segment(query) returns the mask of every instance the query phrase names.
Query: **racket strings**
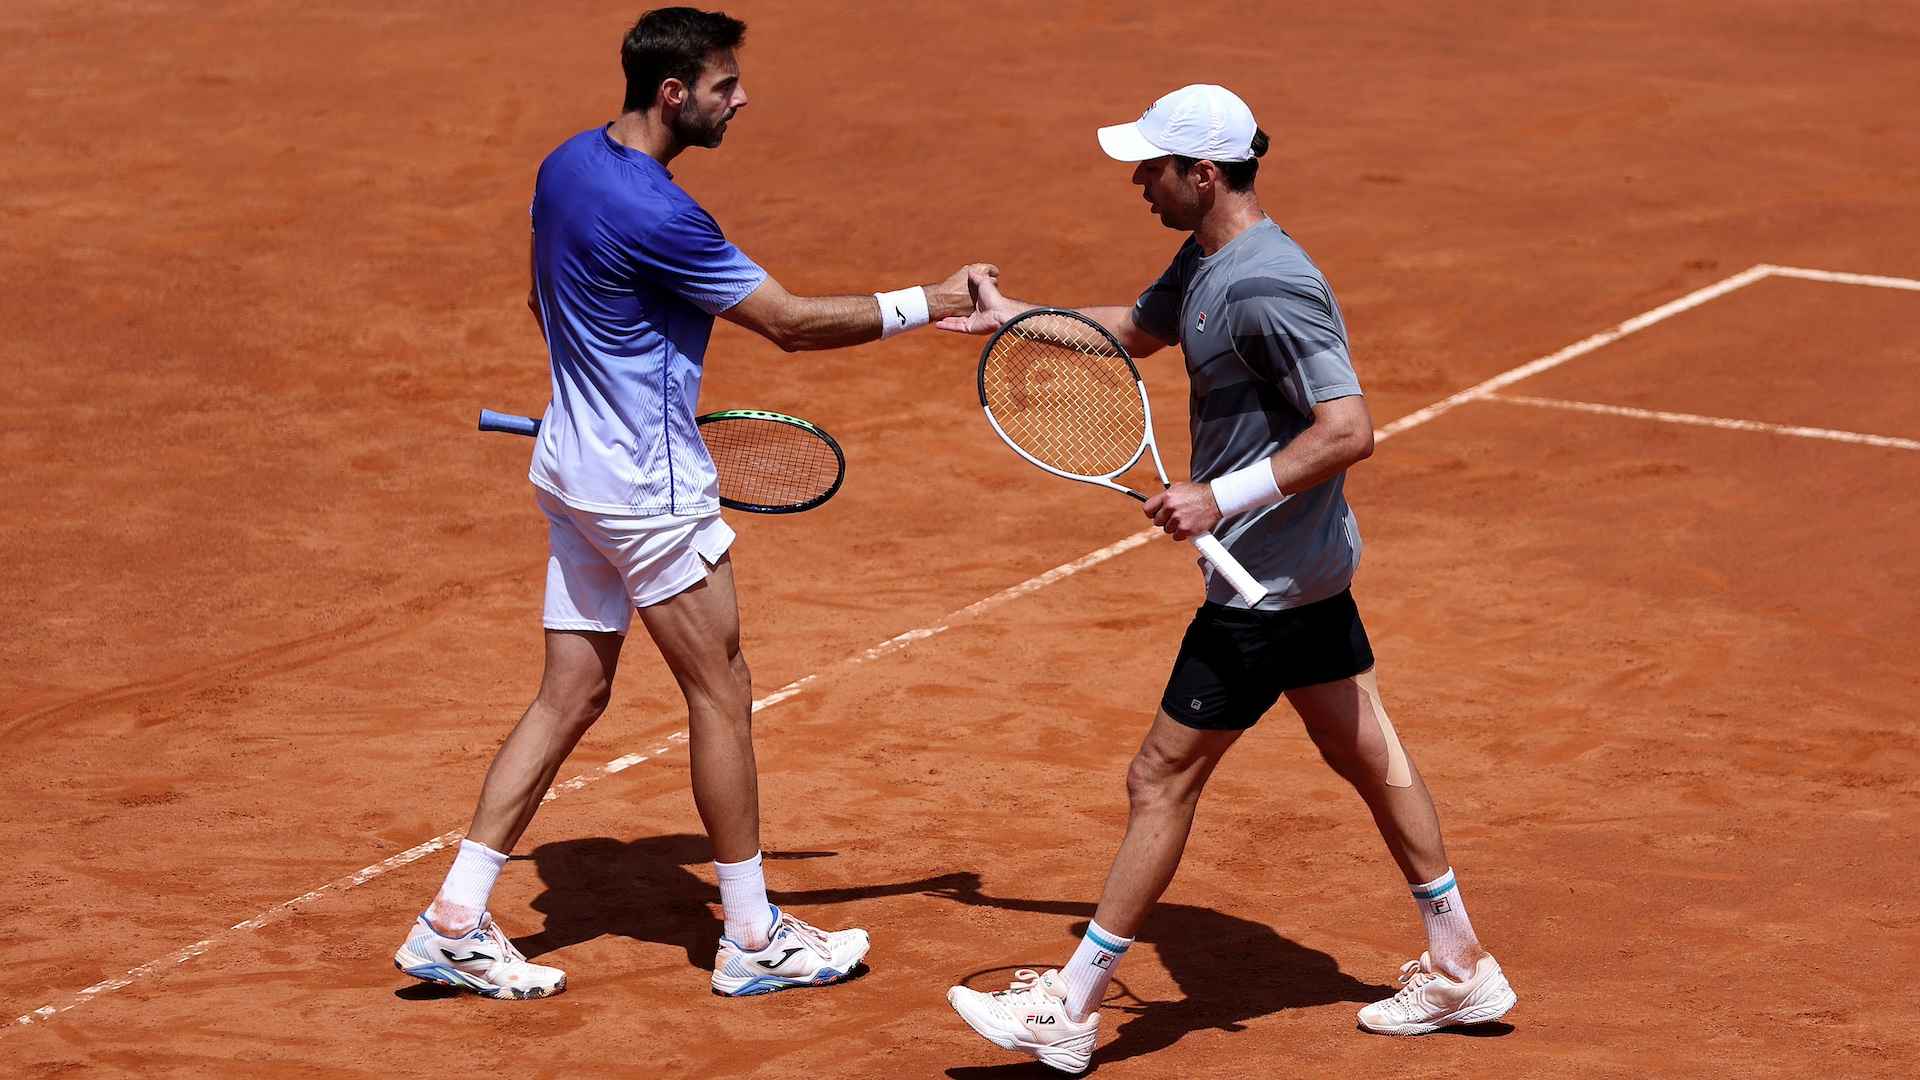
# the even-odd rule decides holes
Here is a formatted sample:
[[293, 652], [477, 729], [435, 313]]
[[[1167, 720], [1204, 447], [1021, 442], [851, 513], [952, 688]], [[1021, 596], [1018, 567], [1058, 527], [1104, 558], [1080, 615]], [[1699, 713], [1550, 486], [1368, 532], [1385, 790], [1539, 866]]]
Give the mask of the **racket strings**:
[[981, 382], [988, 409], [1010, 441], [1029, 456], [1063, 472], [1084, 476], [1109, 476], [1126, 468], [1139, 452], [1146, 434], [1145, 406], [1131, 365], [1104, 337], [1070, 319], [1034, 315], [1001, 334], [982, 369]]
[[785, 422], [735, 417], [701, 425], [701, 434], [718, 472], [721, 498], [732, 502], [765, 507], [793, 507], [812, 502], [831, 491], [841, 476], [842, 461], [826, 441], [806, 429]]

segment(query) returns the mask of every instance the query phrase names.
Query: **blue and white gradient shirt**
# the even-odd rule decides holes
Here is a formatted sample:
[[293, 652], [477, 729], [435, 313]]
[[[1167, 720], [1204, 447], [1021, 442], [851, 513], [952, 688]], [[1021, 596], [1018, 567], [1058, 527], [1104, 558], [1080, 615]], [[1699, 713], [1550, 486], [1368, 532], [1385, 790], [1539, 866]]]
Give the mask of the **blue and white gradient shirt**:
[[654, 158], [615, 142], [602, 127], [572, 136], [548, 156], [539, 169], [532, 206], [534, 285], [551, 360], [552, 393], [530, 465], [529, 480], [577, 509], [624, 516], [704, 516], [718, 511], [717, 476], [694, 420], [712, 320], [754, 291], [768, 275], [723, 236], [716, 223]]

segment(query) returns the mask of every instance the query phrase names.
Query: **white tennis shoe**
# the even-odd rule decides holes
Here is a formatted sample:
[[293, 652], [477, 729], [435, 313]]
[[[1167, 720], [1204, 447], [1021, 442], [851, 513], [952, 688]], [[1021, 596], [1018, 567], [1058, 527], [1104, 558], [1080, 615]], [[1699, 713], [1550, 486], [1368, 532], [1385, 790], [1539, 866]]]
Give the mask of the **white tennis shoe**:
[[526, 999], [546, 997], [562, 992], [566, 986], [566, 974], [559, 969], [530, 963], [508, 938], [489, 914], [484, 914], [476, 929], [458, 938], [440, 935], [422, 914], [418, 917], [405, 943], [394, 954], [394, 964], [402, 972], [423, 981], [470, 991], [492, 999]]
[[1417, 1035], [1430, 1033], [1445, 1027], [1485, 1023], [1499, 1019], [1517, 1003], [1517, 997], [1497, 962], [1489, 955], [1482, 955], [1469, 978], [1459, 982], [1434, 970], [1428, 953], [1423, 952], [1419, 959], [1403, 964], [1398, 980], [1402, 987], [1393, 997], [1367, 1005], [1358, 1012], [1360, 1026], [1370, 1032], [1394, 1035]]
[[758, 995], [797, 987], [826, 985], [846, 980], [870, 949], [868, 932], [857, 928], [827, 932], [771, 905], [773, 923], [766, 948], [751, 951], [723, 935], [718, 946], [711, 983], [714, 993], [729, 997]]
[[1057, 1070], [1076, 1074], [1087, 1069], [1097, 1038], [1100, 1014], [1095, 1010], [1084, 1021], [1072, 1021], [1066, 1009], [1067, 986], [1058, 971], [1050, 969], [1043, 974], [1021, 968], [1008, 990], [985, 994], [962, 986], [950, 987], [947, 996], [950, 1004], [966, 1023], [995, 1046], [1029, 1055]]

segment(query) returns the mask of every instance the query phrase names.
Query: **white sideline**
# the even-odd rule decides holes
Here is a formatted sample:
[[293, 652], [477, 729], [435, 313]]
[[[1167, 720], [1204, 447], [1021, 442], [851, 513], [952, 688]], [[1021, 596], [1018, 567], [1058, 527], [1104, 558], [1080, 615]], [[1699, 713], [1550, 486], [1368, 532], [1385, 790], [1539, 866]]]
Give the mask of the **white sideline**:
[[1650, 420], [1677, 424], [1766, 433], [1906, 450], [1920, 451], [1920, 440], [1803, 426], [1785, 425], [1749, 420], [1716, 417], [1568, 400], [1516, 395], [1488, 394], [1486, 400], [1514, 404]]
[[1387, 424], [1376, 433], [1376, 440], [1425, 423], [1461, 405], [1484, 397], [1507, 386], [1559, 366], [1571, 360], [1766, 277], [1778, 269], [1768, 264], [1759, 264], [1591, 336], [1549, 355], [1511, 369], [1429, 406]]
[[[1463, 404], [1490, 397], [1499, 390], [1769, 276], [1920, 291], [1920, 280], [1758, 264], [1651, 310], [1558, 351], [1516, 367], [1375, 430], [1376, 442], [1422, 425]], [[12, 1028], [46, 1021], [99, 996], [192, 960], [233, 935], [258, 929], [292, 912], [297, 906], [351, 889], [459, 842], [465, 831], [453, 830], [275, 906], [198, 942], [73, 993], [61, 1004], [49, 1004], [18, 1017]], [[955, 622], [976, 616], [1138, 547], [1160, 533], [1151, 527], [950, 613], [937, 624], [909, 630], [838, 663], [831, 671], [870, 662], [946, 631]], [[544, 797], [547, 801], [667, 752], [688, 737], [680, 730], [646, 752], [623, 755], [592, 771], [554, 785]], [[753, 702], [754, 713], [795, 697], [827, 674], [818, 671], [788, 684]]]

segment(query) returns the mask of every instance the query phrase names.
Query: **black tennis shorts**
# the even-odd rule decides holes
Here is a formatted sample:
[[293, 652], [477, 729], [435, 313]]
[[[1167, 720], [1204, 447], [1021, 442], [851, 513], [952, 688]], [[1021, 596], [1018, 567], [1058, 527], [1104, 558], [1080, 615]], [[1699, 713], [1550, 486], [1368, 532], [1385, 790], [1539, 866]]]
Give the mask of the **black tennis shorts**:
[[1287, 690], [1349, 678], [1364, 673], [1374, 665], [1373, 653], [1350, 590], [1326, 599], [1295, 608], [1273, 611], [1232, 608], [1208, 602], [1200, 608], [1188, 627], [1162, 699], [1161, 708], [1173, 719], [1194, 729], [1239, 730], [1251, 727]]

